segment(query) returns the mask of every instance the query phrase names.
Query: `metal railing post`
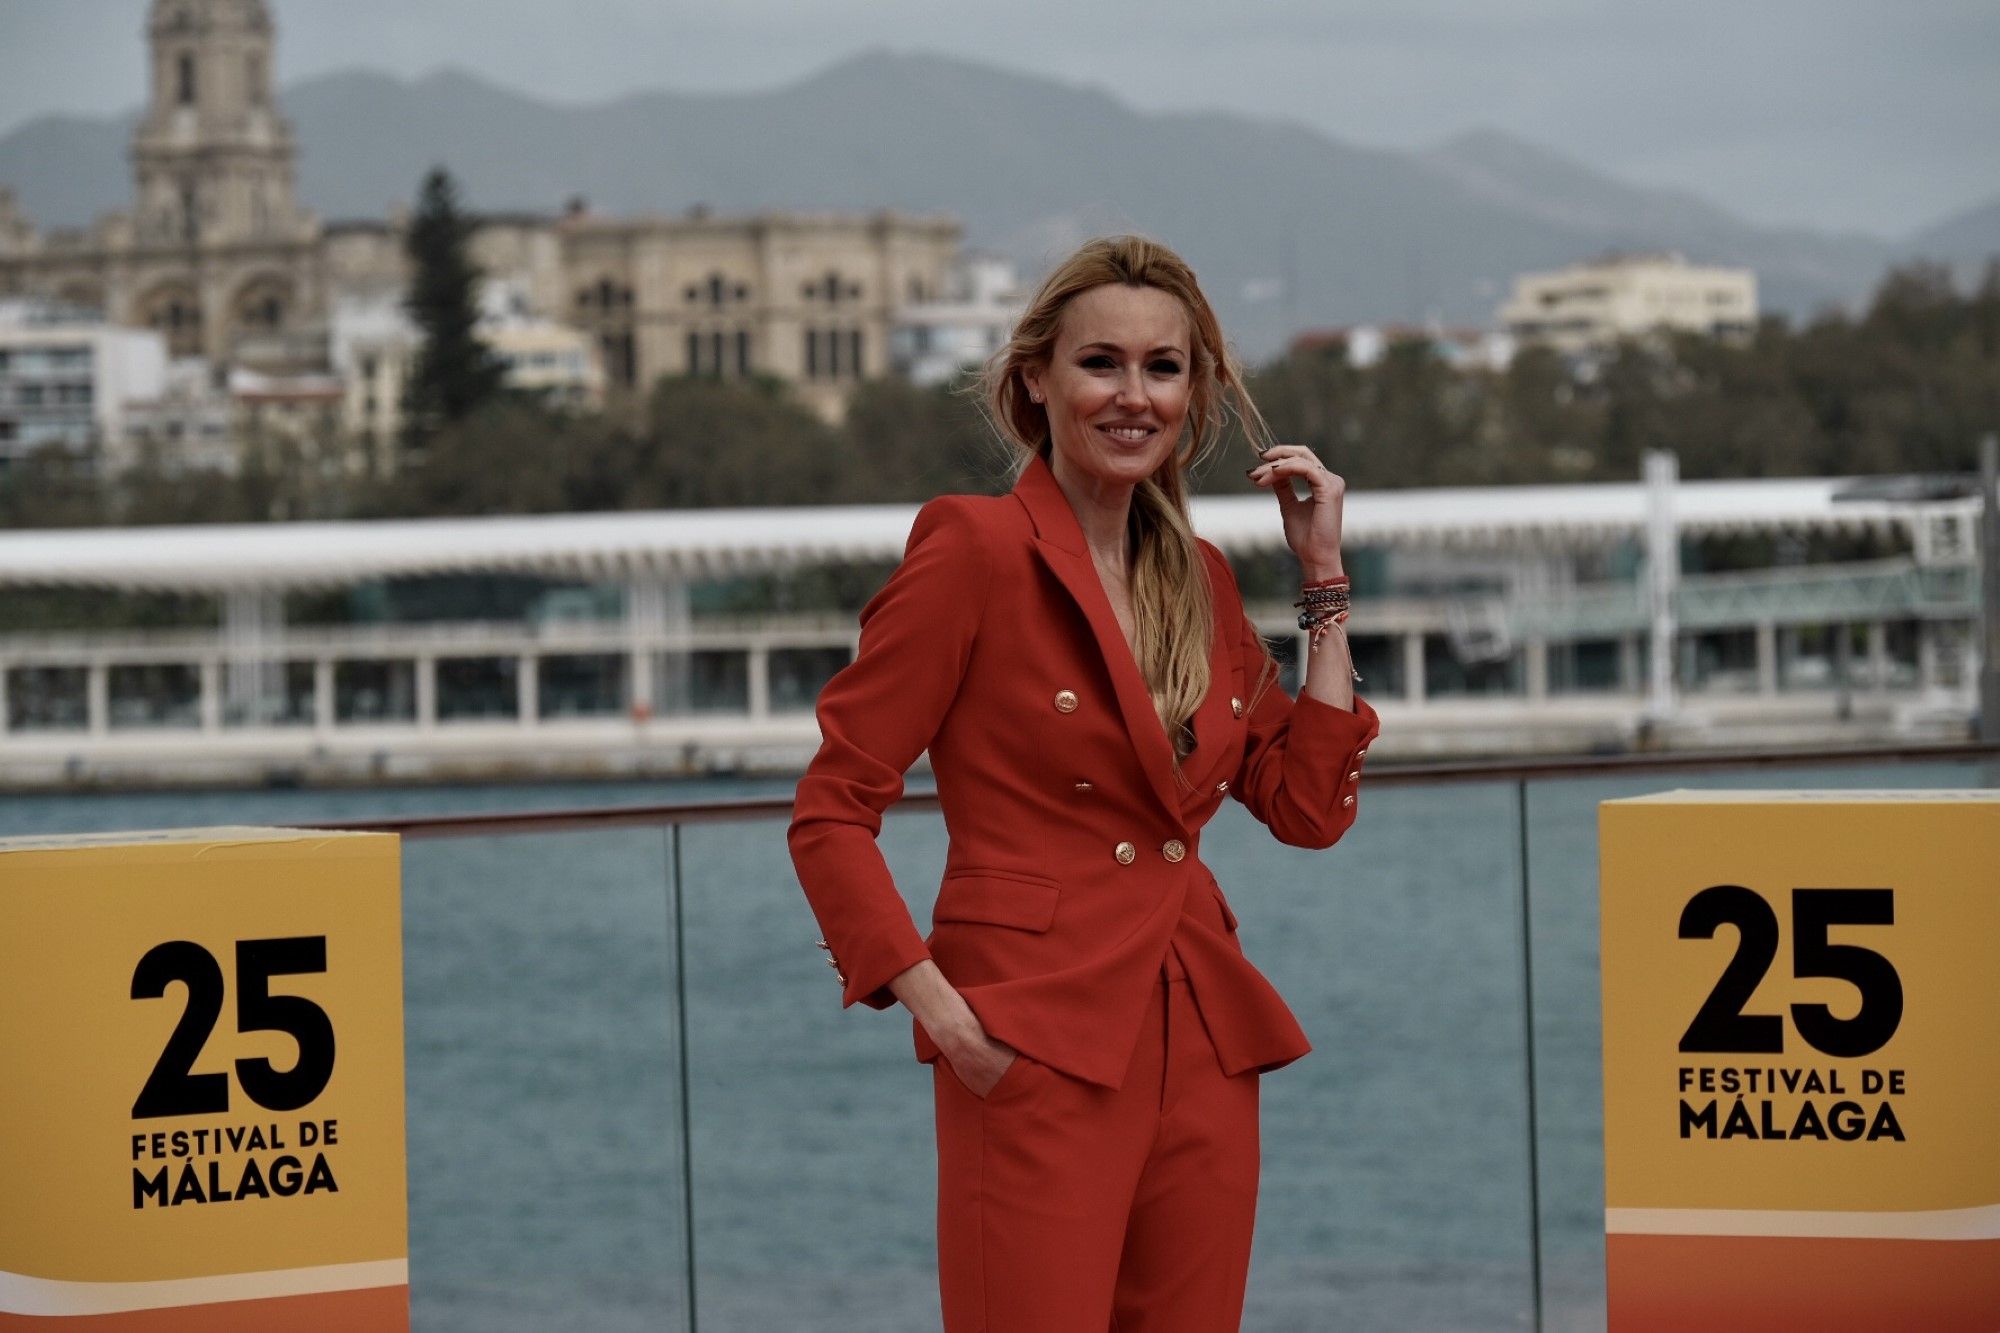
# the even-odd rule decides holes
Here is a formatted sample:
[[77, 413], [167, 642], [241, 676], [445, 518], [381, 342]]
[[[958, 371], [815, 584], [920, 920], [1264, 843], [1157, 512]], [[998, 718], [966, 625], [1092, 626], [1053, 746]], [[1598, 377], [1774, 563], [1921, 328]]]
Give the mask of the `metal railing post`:
[[1532, 959], [1532, 930], [1527, 779], [1516, 779], [1521, 945], [1528, 1194], [1529, 1199], [1533, 1325], [1538, 1332], [1545, 1327], [1542, 1259], [1536, 1064], [1535, 1060], [1534, 981]]
[[2000, 742], [2000, 435], [1989, 433], [1982, 439], [1980, 449], [1981, 512], [1980, 551], [1982, 621], [1979, 740], [1989, 743]]
[[691, 1140], [691, 1094], [687, 1012], [686, 957], [682, 885], [682, 825], [677, 821], [667, 824], [669, 891], [674, 954], [674, 989], [679, 1079], [679, 1134], [683, 1206], [683, 1240], [688, 1332], [698, 1333], [698, 1314], [693, 1160]]

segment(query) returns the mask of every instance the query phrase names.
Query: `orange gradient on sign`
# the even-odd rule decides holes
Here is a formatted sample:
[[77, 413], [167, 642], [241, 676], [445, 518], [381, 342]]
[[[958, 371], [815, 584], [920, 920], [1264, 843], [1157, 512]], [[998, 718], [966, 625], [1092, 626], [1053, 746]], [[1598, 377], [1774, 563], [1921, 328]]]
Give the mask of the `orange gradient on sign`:
[[1774, 1329], [1922, 1330], [1926, 1333], [1990, 1333], [2000, 1326], [2000, 1241], [1945, 1241], [1839, 1238], [1619, 1235], [1607, 1236], [1609, 1327], [1617, 1333], [1762, 1333]]
[[398, 1286], [179, 1307], [76, 1316], [31, 1316], [0, 1313], [0, 1332], [59, 1329], [63, 1333], [265, 1333], [278, 1328], [293, 1333], [350, 1333], [354, 1330], [399, 1330], [409, 1328], [408, 1287]]

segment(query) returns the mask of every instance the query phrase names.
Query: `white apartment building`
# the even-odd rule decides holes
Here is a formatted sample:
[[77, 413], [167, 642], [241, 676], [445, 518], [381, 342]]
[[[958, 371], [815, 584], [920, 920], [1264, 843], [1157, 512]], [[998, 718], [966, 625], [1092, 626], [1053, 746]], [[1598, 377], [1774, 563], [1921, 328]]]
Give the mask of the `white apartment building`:
[[[334, 301], [329, 322], [329, 361], [344, 387], [342, 418], [346, 431], [363, 448], [374, 454], [377, 468], [393, 470], [396, 444], [403, 426], [403, 397], [422, 338], [404, 312], [399, 294], [387, 293], [372, 297], [342, 296]], [[531, 314], [534, 305], [516, 283], [490, 279], [481, 286], [477, 334], [504, 366], [507, 387], [533, 394], [552, 406], [580, 410], [601, 407], [607, 382], [596, 339], [585, 331]]]
[[1506, 371], [1516, 350], [1516, 339], [1509, 333], [1491, 330], [1446, 327], [1441, 325], [1367, 324], [1305, 331], [1295, 336], [1290, 343], [1291, 354], [1334, 347], [1344, 352], [1347, 363], [1358, 370], [1378, 366], [1395, 346], [1412, 342], [1424, 345], [1430, 354], [1456, 370]]
[[510, 388], [536, 396], [550, 406], [574, 410], [594, 410], [602, 406], [606, 385], [595, 339], [580, 329], [538, 316], [532, 296], [517, 283], [489, 279], [481, 285], [478, 334], [505, 368], [505, 382]]
[[950, 275], [944, 290], [934, 293], [918, 291], [919, 298], [904, 302], [894, 313], [890, 334], [890, 362], [897, 372], [918, 385], [933, 385], [947, 381], [960, 370], [980, 366], [1006, 343], [1027, 302], [1012, 262], [994, 255], [968, 256]]
[[376, 469], [385, 475], [393, 470], [402, 420], [402, 402], [407, 379], [421, 338], [401, 310], [400, 298], [392, 293], [372, 297], [348, 295], [335, 298], [329, 317], [329, 362], [344, 387], [342, 415], [344, 427], [357, 449], [372, 455]]
[[128, 402], [161, 395], [167, 375], [166, 343], [159, 333], [84, 321], [55, 309], [15, 302], [0, 309], [0, 469], [47, 445], [91, 451], [99, 471], [115, 472], [126, 464]]
[[157, 397], [131, 402], [128, 409], [128, 461], [137, 462], [144, 453], [163, 470], [235, 472], [240, 462], [232, 417], [232, 403], [226, 384], [218, 382], [216, 369], [204, 358], [188, 357], [170, 362], [162, 391]]
[[1756, 278], [1752, 270], [1692, 265], [1679, 254], [1616, 255], [1552, 272], [1521, 274], [1515, 280], [1513, 292], [1497, 313], [1500, 323], [1523, 344], [1539, 343], [1573, 356], [1602, 349], [1622, 338], [1657, 330], [1687, 331], [1719, 337], [1746, 336], [1754, 330], [1758, 317]]

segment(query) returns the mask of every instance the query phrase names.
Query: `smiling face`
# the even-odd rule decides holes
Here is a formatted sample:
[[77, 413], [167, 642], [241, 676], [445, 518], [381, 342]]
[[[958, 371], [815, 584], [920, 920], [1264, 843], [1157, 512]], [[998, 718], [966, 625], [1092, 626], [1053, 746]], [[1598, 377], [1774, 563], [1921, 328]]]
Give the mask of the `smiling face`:
[[1181, 436], [1190, 405], [1190, 320], [1178, 298], [1153, 286], [1108, 283], [1079, 292], [1065, 307], [1048, 365], [1024, 368], [1021, 375], [1032, 395], [1039, 395], [1047, 414], [1053, 448], [1051, 463], [1059, 479], [1067, 477], [1092, 488], [1133, 486], [1156, 471]]

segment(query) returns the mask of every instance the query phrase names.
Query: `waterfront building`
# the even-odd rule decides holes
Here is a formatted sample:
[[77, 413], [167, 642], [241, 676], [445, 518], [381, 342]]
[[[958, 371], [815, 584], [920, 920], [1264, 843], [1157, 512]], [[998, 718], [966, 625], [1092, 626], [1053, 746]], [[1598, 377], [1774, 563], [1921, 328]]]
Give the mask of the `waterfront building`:
[[152, 331], [118, 328], [90, 318], [83, 312], [15, 302], [0, 310], [0, 469], [46, 446], [59, 446], [88, 454], [96, 468], [116, 470], [129, 455], [131, 401], [159, 397], [165, 386], [167, 363], [165, 341]]
[[307, 464], [312, 472], [323, 474], [353, 471], [359, 460], [351, 458], [342, 426], [344, 387], [337, 377], [325, 374], [270, 375], [240, 367], [230, 370], [227, 381], [231, 412], [231, 436], [239, 453], [238, 467], [248, 458], [261, 455], [275, 467], [278, 459], [290, 457]]
[[1690, 332], [1719, 337], [1746, 337], [1754, 330], [1758, 317], [1756, 278], [1752, 270], [1693, 265], [1677, 253], [1610, 256], [1557, 271], [1519, 274], [1509, 299], [1499, 309], [1498, 320], [1519, 342], [1545, 344], [1571, 356], [1601, 351], [1623, 338], [1660, 330]]
[[240, 450], [234, 433], [233, 404], [225, 381], [218, 384], [215, 368], [200, 357], [169, 362], [162, 392], [157, 397], [137, 400], [128, 405], [129, 460], [146, 462], [159, 471], [170, 473], [188, 471], [233, 472], [240, 465]]
[[1309, 330], [1294, 336], [1288, 349], [1293, 354], [1321, 349], [1338, 349], [1351, 367], [1368, 368], [1379, 364], [1394, 345], [1420, 343], [1436, 358], [1455, 369], [1503, 371], [1510, 365], [1518, 341], [1508, 332], [1436, 325], [1412, 325], [1388, 323]]
[[[378, 472], [392, 471], [404, 423], [403, 398], [421, 345], [421, 336], [404, 311], [400, 294], [388, 287], [337, 297], [329, 319], [328, 359], [343, 387], [342, 424], [359, 455], [372, 455]], [[477, 334], [504, 367], [504, 385], [562, 410], [594, 410], [604, 405], [605, 379], [597, 345], [585, 331], [534, 314], [534, 303], [517, 283], [491, 279], [482, 286]]]
[[[792, 766], [817, 745], [812, 708], [819, 686], [852, 657], [857, 632], [852, 609], [741, 615], [739, 578], [777, 579], [818, 564], [887, 570], [904, 549], [914, 504], [0, 533], [0, 586], [124, 588], [217, 599], [222, 628], [0, 636], [0, 782], [143, 774], [635, 773]], [[1350, 494], [1346, 532], [1358, 606], [1349, 639], [1389, 753], [1414, 756], [1963, 737], [1975, 704], [1977, 500], [1954, 488], [1885, 488], [1879, 478], [1682, 482], [1667, 492], [1663, 532], [1648, 519], [1661, 493], [1636, 484], [1420, 489]], [[1279, 527], [1264, 495], [1196, 499], [1194, 525], [1238, 563], [1248, 604], [1296, 690], [1303, 654]], [[1710, 539], [1865, 535], [1902, 554], [1814, 566], [1703, 573], [1697, 556]], [[537, 590], [474, 621], [385, 612], [403, 586], [437, 605], [439, 581], [456, 580], [455, 605], [500, 583]], [[288, 594], [343, 592], [356, 618], [337, 624], [285, 624]], [[1653, 599], [1647, 550], [1683, 550], [1662, 606]]]
[[919, 385], [942, 384], [961, 372], [981, 366], [1008, 341], [1027, 300], [1012, 261], [993, 255], [972, 255], [953, 270], [945, 291], [932, 293], [919, 287], [897, 312], [890, 336], [889, 356], [897, 373]]
[[889, 372], [889, 332], [901, 305], [942, 288], [957, 254], [961, 228], [950, 218], [908, 216], [886, 211], [865, 215], [772, 213], [745, 217], [717, 217], [700, 208], [678, 218], [604, 218], [578, 208], [561, 222], [571, 292], [566, 318], [598, 338], [609, 382], [616, 388], [643, 390], [663, 373], [733, 378], [767, 374], [790, 382], [808, 405], [828, 419], [838, 419], [855, 384]]
[[[153, 0], [149, 27], [151, 85], [147, 113], [134, 136], [134, 206], [83, 231], [40, 233], [0, 187], [0, 296], [32, 295], [95, 310], [114, 325], [158, 330], [171, 353], [280, 375], [363, 368], [328, 327], [342, 303], [398, 299], [408, 286], [407, 215], [323, 223], [295, 200], [293, 137], [271, 94], [275, 32], [264, 0]], [[889, 342], [897, 311], [945, 291], [956, 263], [962, 228], [951, 218], [878, 211], [861, 214], [774, 212], [722, 217], [699, 207], [679, 216], [603, 217], [575, 200], [565, 212], [477, 214], [471, 254], [483, 273], [523, 299], [527, 316], [580, 329], [595, 349], [596, 372], [542, 362], [553, 337], [537, 332], [521, 351], [523, 375], [591, 395], [598, 372], [609, 394], [642, 395], [662, 375], [773, 376], [791, 382], [814, 410], [837, 419], [856, 383], [890, 370]], [[371, 441], [393, 438], [391, 374], [379, 365], [348, 391], [347, 417]]]

